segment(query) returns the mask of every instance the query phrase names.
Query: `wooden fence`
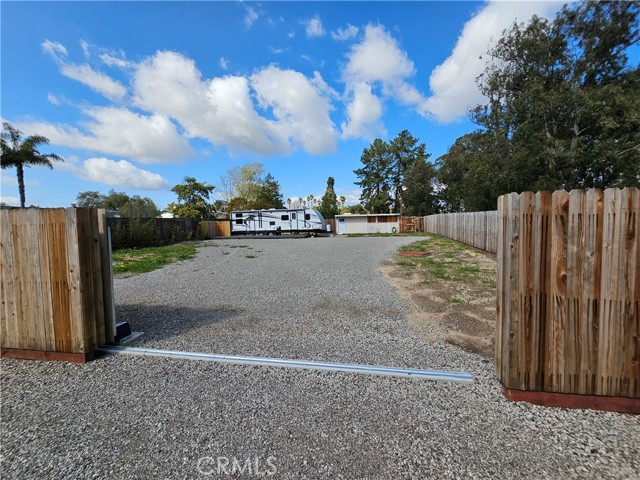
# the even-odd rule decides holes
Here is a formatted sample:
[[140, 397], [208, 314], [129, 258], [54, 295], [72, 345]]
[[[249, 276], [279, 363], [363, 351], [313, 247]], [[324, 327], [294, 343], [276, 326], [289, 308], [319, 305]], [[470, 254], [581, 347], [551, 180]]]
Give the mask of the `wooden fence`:
[[439, 214], [423, 217], [424, 231], [446, 237], [479, 249], [495, 253], [497, 252], [497, 226], [498, 211], [486, 211], [479, 212]]
[[42, 359], [61, 359], [82, 362], [91, 356], [96, 347], [114, 339], [114, 312], [111, 273], [111, 258], [104, 210], [83, 208], [43, 209], [22, 209], [0, 210], [1, 227], [0, 234], [0, 283], [2, 307], [0, 325], [0, 345], [3, 356]]
[[[498, 278], [496, 352], [496, 373], [507, 389], [632, 398], [640, 399], [640, 232], [640, 191], [635, 188], [584, 191], [580, 190], [515, 194], [503, 195], [498, 202]], [[632, 399], [635, 411], [640, 403]]]
[[229, 220], [218, 220], [216, 221], [200, 221], [200, 230], [201, 234], [204, 239], [209, 239], [217, 237], [227, 237], [231, 236], [231, 226]]

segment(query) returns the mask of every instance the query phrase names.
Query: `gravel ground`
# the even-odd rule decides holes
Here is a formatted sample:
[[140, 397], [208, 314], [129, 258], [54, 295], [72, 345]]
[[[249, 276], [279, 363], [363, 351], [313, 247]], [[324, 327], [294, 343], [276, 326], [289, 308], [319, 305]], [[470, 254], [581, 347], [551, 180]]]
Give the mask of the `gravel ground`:
[[320, 478], [640, 478], [640, 416], [546, 408], [504, 400], [490, 362], [445, 343], [425, 341], [406, 321], [407, 306], [380, 277], [377, 266], [412, 238], [335, 238], [208, 241], [195, 258], [148, 274], [116, 280], [117, 316], [145, 334], [134, 346], [462, 371], [474, 373], [475, 384], [463, 385], [348, 374], [230, 365], [149, 357], [108, 356], [83, 366], [2, 359], [2, 478]]

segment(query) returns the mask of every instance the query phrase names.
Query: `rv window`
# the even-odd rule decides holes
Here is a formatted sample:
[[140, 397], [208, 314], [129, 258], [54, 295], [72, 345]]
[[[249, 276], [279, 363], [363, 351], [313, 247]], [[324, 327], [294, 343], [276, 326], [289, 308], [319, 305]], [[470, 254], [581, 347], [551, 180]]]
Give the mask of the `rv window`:
[[294, 220], [296, 219], [296, 214], [294, 211], [291, 215], [291, 219]]
[[282, 219], [284, 221], [289, 220], [289, 216], [287, 215], [281, 215], [281, 221]]
[[237, 219], [235, 222], [236, 224], [240, 225], [244, 222], [240, 219]]
[[241, 213], [237, 213], [235, 214], [236, 218], [240, 218], [244, 215]]
[[270, 226], [275, 226], [276, 222], [274, 221], [270, 221]]
[[305, 214], [305, 220], [309, 220], [311, 219], [311, 215], [309, 214]]

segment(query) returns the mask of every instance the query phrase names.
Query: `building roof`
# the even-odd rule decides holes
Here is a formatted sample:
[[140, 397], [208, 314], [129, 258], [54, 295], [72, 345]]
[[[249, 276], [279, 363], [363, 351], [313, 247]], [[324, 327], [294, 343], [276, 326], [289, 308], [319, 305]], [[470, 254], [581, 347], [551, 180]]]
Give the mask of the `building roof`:
[[341, 217], [347, 218], [362, 217], [382, 217], [395, 216], [399, 217], [400, 215], [399, 213], [395, 213], [375, 214], [355, 214], [347, 213], [345, 214], [340, 214], [335, 216], [336, 218]]

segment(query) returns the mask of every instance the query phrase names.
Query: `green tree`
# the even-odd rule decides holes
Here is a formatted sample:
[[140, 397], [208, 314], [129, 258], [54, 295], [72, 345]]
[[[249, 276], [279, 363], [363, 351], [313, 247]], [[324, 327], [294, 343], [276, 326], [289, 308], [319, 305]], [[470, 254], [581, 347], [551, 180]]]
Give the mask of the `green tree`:
[[178, 201], [168, 205], [168, 210], [178, 218], [204, 219], [213, 217], [215, 214], [213, 204], [209, 203], [209, 199], [210, 195], [216, 186], [197, 181], [194, 177], [186, 176], [183, 181], [184, 183], [175, 186], [171, 189], [178, 196]]
[[102, 208], [105, 201], [105, 196], [97, 191], [85, 191], [83, 192], [79, 192], [76, 198], [76, 206], [80, 208]]
[[[629, 2], [585, 2], [564, 7], [553, 22], [534, 17], [525, 25], [514, 24], [490, 51], [491, 62], [479, 80], [482, 93], [489, 99], [488, 104], [476, 107], [470, 116], [481, 127], [483, 156], [490, 161], [485, 173], [492, 179], [481, 183], [493, 183], [492, 201], [494, 209], [496, 196], [511, 191], [633, 186], [640, 184], [640, 67], [629, 65], [627, 53], [638, 40], [638, 16], [640, 5]], [[469, 170], [480, 174], [481, 168], [474, 166]]]
[[422, 143], [416, 138], [407, 130], [403, 130], [393, 139], [389, 145], [389, 149], [392, 160], [389, 170], [391, 193], [393, 201], [392, 210], [402, 214], [405, 206], [403, 200], [403, 195], [407, 173], [417, 162], [424, 162], [431, 156], [426, 151], [426, 145]]
[[135, 195], [118, 210], [118, 214], [123, 217], [130, 218], [154, 218], [160, 215], [160, 211], [152, 200], [148, 197], [140, 197], [139, 195]]
[[49, 144], [49, 140], [45, 137], [38, 135], [32, 135], [25, 138], [22, 137], [23, 133], [7, 122], [3, 122], [3, 129], [0, 139], [1, 148], [0, 165], [2, 169], [15, 167], [16, 169], [20, 201], [21, 207], [24, 208], [26, 200], [24, 176], [24, 167], [39, 166], [45, 166], [51, 169], [53, 168], [52, 161], [64, 161], [61, 157], [55, 154], [43, 154], [37, 149], [41, 145], [45, 145]]
[[389, 145], [381, 139], [375, 139], [369, 147], [364, 149], [361, 157], [362, 167], [354, 171], [356, 175], [360, 180], [354, 183], [362, 188], [361, 203], [364, 209], [368, 210], [372, 213], [389, 213], [393, 201], [390, 196], [389, 173], [392, 162]]
[[327, 181], [327, 186], [324, 194], [320, 203], [319, 210], [324, 218], [331, 219], [335, 217], [340, 211], [338, 202], [334, 187], [335, 183], [334, 178], [330, 176]]
[[406, 172], [405, 176], [403, 197], [404, 207], [403, 214], [411, 216], [424, 216], [433, 214], [439, 212], [438, 203], [438, 198], [434, 190], [434, 186], [436, 179], [436, 170], [433, 164], [424, 160], [417, 160], [413, 164]]
[[283, 200], [279, 184], [272, 175], [268, 173], [263, 179], [259, 180], [253, 190], [254, 199], [252, 201], [250, 208], [257, 209], [284, 208]]

